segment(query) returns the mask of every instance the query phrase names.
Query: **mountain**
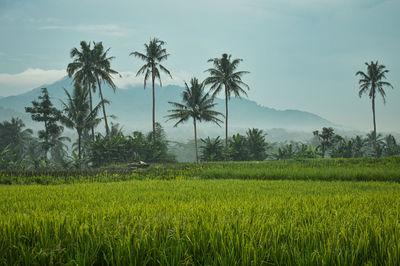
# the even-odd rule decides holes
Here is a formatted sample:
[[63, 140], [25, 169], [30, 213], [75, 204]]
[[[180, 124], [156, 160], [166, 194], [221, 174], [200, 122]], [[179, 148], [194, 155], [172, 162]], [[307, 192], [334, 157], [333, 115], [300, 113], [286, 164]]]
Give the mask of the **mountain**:
[[[269, 130], [273, 128], [282, 128], [288, 130], [307, 131], [311, 134], [312, 130], [319, 129], [325, 126], [334, 126], [333, 123], [315, 114], [297, 110], [278, 110], [262, 106], [253, 101], [246, 99], [232, 98], [229, 103], [229, 123], [230, 134], [238, 133], [244, 133], [247, 128], [260, 128], [265, 130]], [[122, 89], [117, 88], [115, 94], [110, 87], [103, 85], [103, 89], [104, 97], [110, 100], [111, 104], [107, 107], [107, 114], [112, 114], [117, 117], [113, 122], [122, 125], [124, 130], [130, 132], [134, 130], [149, 131], [151, 127], [152, 106], [151, 87], [147, 87], [144, 91], [143, 86], [129, 87]], [[168, 102], [171, 101], [180, 102], [181, 94], [184, 88], [178, 86], [171, 85], [163, 87], [156, 87], [156, 120], [162, 124], [170, 138], [174, 139], [191, 138], [193, 133], [192, 126], [190, 122], [178, 128], [173, 128], [174, 121], [166, 121], [165, 117], [171, 108]], [[31, 105], [32, 100], [36, 100], [41, 94], [41, 86], [28, 92], [15, 96], [4, 97], [0, 99], [0, 105], [2, 114], [0, 118], [4, 120], [16, 115], [21, 115], [23, 119], [27, 119], [24, 108]], [[48, 90], [53, 102], [57, 107], [61, 107], [61, 101], [66, 99], [63, 88], [72, 91], [73, 85], [71, 78], [66, 77], [56, 82], [46, 86]], [[224, 124], [219, 127], [214, 124], [206, 123], [199, 124], [199, 137], [224, 135]], [[225, 113], [225, 100], [216, 98], [217, 110], [222, 113]], [[98, 96], [94, 95], [94, 102], [98, 102]]]

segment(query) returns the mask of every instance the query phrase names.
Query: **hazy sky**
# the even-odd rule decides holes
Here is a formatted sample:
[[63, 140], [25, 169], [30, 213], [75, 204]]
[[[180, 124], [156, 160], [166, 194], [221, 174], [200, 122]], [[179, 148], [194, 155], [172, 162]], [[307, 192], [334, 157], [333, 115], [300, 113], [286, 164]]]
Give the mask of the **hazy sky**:
[[72, 47], [78, 47], [81, 40], [92, 41], [103, 41], [104, 47], [111, 47], [110, 54], [117, 57], [112, 64], [113, 68], [122, 73], [124, 77], [115, 82], [120, 86], [142, 83], [134, 74], [143, 62], [128, 56], [131, 51], [143, 51], [143, 43], [148, 42], [151, 37], [157, 37], [167, 42], [166, 48], [171, 55], [165, 65], [174, 75], [174, 81], [164, 77], [165, 83], [182, 84], [183, 79], [187, 80], [192, 76], [205, 78], [204, 70], [211, 66], [206, 59], [222, 56], [225, 51], [235, 58], [243, 58], [240, 69], [252, 72], [243, 78], [250, 86], [249, 98], [262, 105], [278, 109], [297, 109], [312, 112], [346, 127], [367, 130], [372, 128], [371, 104], [369, 98], [359, 99], [356, 71], [365, 69], [365, 61], [377, 60], [389, 69], [388, 80], [396, 89], [387, 89], [387, 104], [383, 106], [381, 98], [377, 102], [377, 130], [391, 130], [400, 131], [400, 0], [364, 0], [181, 0], [124, 1], [80, 0], [0, 0], [0, 97], [17, 94], [46, 83], [51, 83], [65, 75], [65, 68], [70, 61], [69, 52]]

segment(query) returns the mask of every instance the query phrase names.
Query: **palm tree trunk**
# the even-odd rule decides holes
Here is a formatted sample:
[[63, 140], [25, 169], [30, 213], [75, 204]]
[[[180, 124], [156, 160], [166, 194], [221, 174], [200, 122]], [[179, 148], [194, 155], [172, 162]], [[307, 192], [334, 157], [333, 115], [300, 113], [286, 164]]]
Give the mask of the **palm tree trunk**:
[[78, 132], [78, 159], [81, 160], [81, 134], [82, 133]]
[[152, 72], [152, 99], [153, 103], [152, 112], [152, 120], [153, 134], [153, 138], [155, 138], [155, 88], [154, 83], [155, 79], [154, 72]]
[[[90, 109], [91, 113], [93, 111], [92, 98], [92, 94], [90, 85], [88, 86], [89, 94]], [[91, 126], [92, 137], [92, 141], [94, 141], [94, 136], [95, 138], [94, 131], [94, 126]]]
[[197, 164], [199, 162], [198, 155], [197, 137], [196, 119], [197, 118], [193, 118], [194, 127], [194, 131], [195, 145], [195, 150], [196, 160]]
[[226, 124], [225, 135], [226, 136], [225, 147], [229, 146], [228, 145], [228, 93], [226, 88], [225, 87], [225, 92], [226, 108], [226, 115], [225, 120]]
[[372, 107], [373, 117], [374, 133], [374, 149], [376, 153], [376, 127], [375, 112], [375, 96], [374, 98], [375, 94], [372, 98]]
[[104, 102], [101, 86], [100, 82], [98, 78], [96, 78], [99, 88], [99, 92], [101, 100], [103, 113], [105, 123], [106, 135], [107, 137], [109, 134], [109, 129], [108, 125], [106, 112]]

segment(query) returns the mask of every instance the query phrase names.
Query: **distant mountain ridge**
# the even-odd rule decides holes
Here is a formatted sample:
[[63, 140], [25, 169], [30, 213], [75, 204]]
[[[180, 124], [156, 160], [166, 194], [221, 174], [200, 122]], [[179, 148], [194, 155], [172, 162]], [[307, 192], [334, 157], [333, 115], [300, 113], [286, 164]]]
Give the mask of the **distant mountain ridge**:
[[[313, 113], [296, 110], [278, 110], [262, 106], [251, 100], [244, 98], [240, 99], [236, 98], [232, 98], [229, 102], [229, 115], [230, 133], [243, 132], [245, 129], [254, 127], [263, 129], [280, 128], [292, 130], [302, 130], [310, 132], [312, 130], [318, 129], [324, 126], [334, 126], [333, 123]], [[142, 86], [128, 87], [124, 89], [117, 88], [115, 95], [110, 87], [102, 85], [104, 97], [110, 100], [111, 104], [106, 107], [107, 114], [114, 114], [117, 118], [114, 122], [120, 123], [124, 129], [129, 131], [136, 130], [142, 130], [149, 131], [151, 127], [151, 111], [152, 109], [151, 86], [147, 87], [145, 91]], [[164, 87], [156, 87], [156, 120], [160, 122], [164, 127], [169, 135], [175, 137], [179, 137], [176, 135], [192, 135], [192, 127], [191, 123], [177, 129], [173, 128], [174, 122], [169, 120], [167, 123], [165, 117], [171, 107], [168, 103], [170, 101], [180, 102], [183, 87], [169, 85]], [[23, 114], [26, 119], [25, 107], [30, 106], [32, 101], [37, 99], [41, 92], [41, 86], [30, 91], [19, 95], [0, 98], [0, 106], [3, 110], [7, 109], [9, 114], [0, 115], [1, 120], [5, 120], [10, 115]], [[65, 101], [66, 97], [63, 88], [72, 91], [73, 85], [71, 78], [66, 77], [56, 82], [46, 86], [48, 90], [53, 102], [56, 106], [61, 107], [61, 100]], [[223, 135], [223, 124], [221, 128], [209, 123], [203, 123], [199, 125], [199, 135]], [[225, 113], [225, 103], [224, 99], [216, 98], [217, 107], [216, 108], [220, 113]], [[94, 102], [98, 101], [98, 96], [94, 95]]]

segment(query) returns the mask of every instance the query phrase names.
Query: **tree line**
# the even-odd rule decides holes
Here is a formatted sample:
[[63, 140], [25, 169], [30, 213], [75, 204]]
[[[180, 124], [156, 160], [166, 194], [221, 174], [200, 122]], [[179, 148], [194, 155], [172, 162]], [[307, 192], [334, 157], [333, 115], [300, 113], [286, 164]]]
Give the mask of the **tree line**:
[[[106, 114], [106, 105], [111, 103], [103, 97], [102, 85], [107, 84], [115, 91], [116, 87], [113, 81], [113, 77], [120, 74], [110, 66], [114, 57], [109, 55], [110, 48], [104, 49], [102, 42], [89, 43], [82, 41], [79, 48], [73, 48], [70, 53], [72, 61], [67, 67], [68, 76], [73, 78], [74, 86], [72, 93], [64, 89], [66, 97], [61, 110], [54, 107], [46, 88], [42, 88], [42, 95], [36, 100], [32, 101], [32, 106], [26, 107], [26, 112], [31, 114], [32, 120], [43, 123], [44, 129], [38, 131], [38, 137], [34, 139], [32, 130], [24, 128], [23, 122], [16, 118], [2, 123], [0, 128], [1, 142], [0, 148], [3, 165], [12, 162], [29, 162], [34, 168], [47, 166], [49, 162], [62, 167], [100, 166], [105, 164], [127, 162], [131, 160], [143, 160], [151, 162], [173, 162], [175, 157], [168, 152], [168, 143], [163, 128], [155, 119], [155, 81], [162, 87], [161, 71], [172, 78], [170, 71], [162, 64], [170, 56], [164, 47], [166, 43], [155, 38], [144, 44], [144, 52], [135, 51], [128, 54], [145, 62], [135, 74], [144, 77], [144, 89], [151, 78], [152, 92], [152, 131], [148, 133], [134, 132], [132, 136], [127, 136], [113, 123], [110, 128], [108, 118], [114, 117]], [[175, 127], [192, 119], [194, 134], [194, 149], [196, 161], [240, 160], [255, 160], [260, 161], [270, 158], [281, 159], [297, 157], [315, 158], [328, 156], [333, 157], [360, 157], [371, 156], [378, 157], [398, 153], [398, 146], [393, 136], [386, 136], [383, 141], [381, 135], [376, 133], [375, 102], [376, 95], [380, 94], [385, 102], [385, 87], [393, 87], [390, 83], [385, 81], [388, 70], [377, 62], [366, 63], [368, 72], [357, 71], [356, 75], [360, 77], [359, 97], [367, 93], [372, 101], [373, 131], [365, 138], [358, 136], [354, 139], [344, 138], [334, 133], [332, 128], [323, 128], [322, 132], [314, 131], [314, 144], [292, 143], [279, 146], [267, 143], [263, 131], [259, 129], [248, 129], [246, 136], [237, 134], [229, 138], [228, 127], [229, 100], [232, 96], [237, 97], [246, 96], [250, 87], [242, 81], [242, 77], [250, 72], [237, 70], [242, 59], [232, 59], [231, 55], [225, 53], [219, 58], [212, 58], [207, 61], [213, 66], [206, 70], [208, 77], [201, 82], [194, 76], [189, 83], [184, 82], [185, 88], [182, 94], [181, 102], [169, 102], [171, 106], [170, 114], [166, 116], [166, 120], [176, 120]], [[200, 156], [198, 149], [197, 127], [199, 122], [212, 122], [220, 126], [225, 121], [225, 141], [224, 146], [220, 137], [213, 139], [209, 138], [201, 139]], [[74, 129], [78, 137], [73, 146], [72, 155], [68, 158], [66, 142], [71, 142], [69, 138], [62, 136], [64, 127]], [[221, 93], [225, 95], [225, 114], [215, 111], [214, 99]], [[95, 128], [104, 120], [105, 134], [95, 133]], [[93, 94], [98, 93], [101, 100], [97, 103], [93, 103]], [[364, 147], [372, 140], [372, 152]], [[274, 152], [267, 154], [267, 150], [272, 148]]]

